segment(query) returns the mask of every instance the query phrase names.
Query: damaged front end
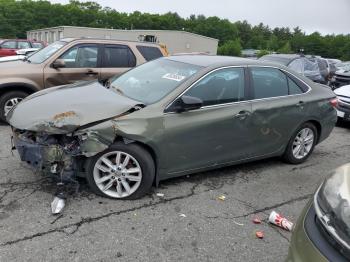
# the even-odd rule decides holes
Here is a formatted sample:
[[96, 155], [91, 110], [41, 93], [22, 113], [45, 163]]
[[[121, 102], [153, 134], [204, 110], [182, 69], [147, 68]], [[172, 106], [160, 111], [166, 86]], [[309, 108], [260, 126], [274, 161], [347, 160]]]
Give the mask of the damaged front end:
[[23, 130], [13, 128], [13, 148], [17, 149], [21, 160], [27, 163], [42, 173], [53, 176], [58, 182], [54, 200], [51, 204], [52, 213], [55, 214], [61, 213], [65, 205], [65, 197], [64, 185], [73, 182], [76, 186], [76, 191], [78, 190], [79, 184], [76, 179], [77, 176], [84, 176], [86, 159], [95, 155], [107, 149], [114, 141], [116, 137], [116, 129], [114, 120], [110, 120], [90, 127], [88, 126], [78, 129], [76, 132], [67, 134], [49, 134], [41, 131], [39, 132]]

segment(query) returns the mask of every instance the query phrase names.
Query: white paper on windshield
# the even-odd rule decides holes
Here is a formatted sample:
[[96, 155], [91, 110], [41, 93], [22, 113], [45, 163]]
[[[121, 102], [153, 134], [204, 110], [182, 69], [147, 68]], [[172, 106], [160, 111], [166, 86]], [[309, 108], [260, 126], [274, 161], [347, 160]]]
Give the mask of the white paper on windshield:
[[162, 78], [171, 80], [180, 82], [181, 81], [185, 79], [187, 77], [174, 73], [168, 73], [166, 74], [165, 74]]

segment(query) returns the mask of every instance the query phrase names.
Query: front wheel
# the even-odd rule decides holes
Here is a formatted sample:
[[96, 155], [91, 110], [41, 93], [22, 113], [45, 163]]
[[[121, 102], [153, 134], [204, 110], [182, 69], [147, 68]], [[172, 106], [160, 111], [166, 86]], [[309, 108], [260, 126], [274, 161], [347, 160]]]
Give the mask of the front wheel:
[[7, 122], [6, 121], [6, 116], [10, 110], [20, 102], [27, 96], [28, 96], [28, 93], [21, 91], [12, 91], [10, 92], [4, 93], [0, 98], [0, 120]]
[[133, 143], [126, 145], [124, 143], [118, 142], [103, 152], [98, 154], [89, 160], [87, 167], [87, 180], [91, 189], [97, 194], [106, 197], [117, 199], [136, 199], [141, 197], [148, 193], [152, 185], [155, 174], [155, 167], [154, 162], [150, 154], [144, 148], [137, 144]]
[[284, 160], [288, 163], [295, 164], [299, 164], [305, 161], [311, 154], [316, 144], [318, 135], [316, 127], [311, 123], [304, 123], [293, 135], [290, 140], [283, 156]]

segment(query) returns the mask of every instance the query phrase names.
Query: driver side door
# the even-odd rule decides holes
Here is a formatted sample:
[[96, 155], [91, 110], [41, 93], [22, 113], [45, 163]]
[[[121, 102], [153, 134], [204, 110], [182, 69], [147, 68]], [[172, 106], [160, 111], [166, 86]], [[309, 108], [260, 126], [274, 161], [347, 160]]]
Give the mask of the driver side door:
[[206, 75], [185, 92], [182, 95], [199, 98], [203, 101], [203, 106], [199, 109], [179, 113], [177, 112], [169, 112], [164, 115], [166, 150], [164, 153], [167, 157], [167, 172], [169, 176], [179, 173], [206, 168], [243, 159], [247, 157], [252, 149], [249, 124], [250, 123], [251, 107], [250, 102], [246, 101], [246, 90], [245, 69], [238, 67], [230, 67], [216, 70]]
[[100, 48], [98, 44], [79, 44], [72, 47], [65, 52], [58, 58], [64, 61], [65, 65], [63, 68], [53, 68], [52, 64], [47, 65], [44, 70], [44, 76], [45, 88], [61, 85], [70, 84], [80, 81], [89, 81], [100, 78], [100, 54], [99, 50]]

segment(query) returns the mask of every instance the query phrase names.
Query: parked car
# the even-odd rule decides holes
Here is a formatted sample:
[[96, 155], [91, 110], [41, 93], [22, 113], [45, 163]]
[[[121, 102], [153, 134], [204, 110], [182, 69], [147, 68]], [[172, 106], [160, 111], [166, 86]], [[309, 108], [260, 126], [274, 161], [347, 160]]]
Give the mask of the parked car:
[[338, 99], [337, 114], [339, 119], [342, 120], [350, 121], [350, 85], [346, 85], [348, 86], [343, 86], [334, 90], [335, 94], [336, 94]]
[[9, 112], [7, 119], [13, 129], [13, 140], [22, 160], [45, 172], [61, 174], [65, 176], [76, 174], [85, 176], [92, 190], [96, 193], [106, 197], [126, 199], [139, 198], [149, 191], [152, 184], [168, 178], [254, 160], [277, 156], [282, 156], [287, 163], [298, 164], [304, 162], [311, 154], [315, 146], [329, 136], [337, 120], [335, 107], [337, 102], [335, 94], [330, 90], [297, 74], [285, 67], [250, 59], [219, 56], [189, 55], [162, 58], [149, 62], [112, 79], [103, 87], [98, 81], [93, 81], [51, 88], [33, 94], [17, 105]]
[[311, 59], [306, 57], [302, 55], [294, 54], [271, 54], [260, 57], [260, 60], [270, 62], [281, 64], [305, 76], [311, 80], [319, 83], [326, 84], [326, 82], [320, 71], [318, 63], [315, 59]]
[[344, 262], [350, 260], [350, 191], [350, 185], [349, 181], [350, 173], [350, 164], [347, 164], [335, 170], [333, 174], [327, 178], [317, 190], [314, 196], [305, 207], [294, 229], [291, 240], [288, 257], [286, 261], [291, 262], [316, 262], [331, 261]]
[[21, 49], [36, 48], [40, 48], [38, 49], [45, 47], [45, 43], [40, 41], [29, 40], [21, 39], [3, 39], [1, 40], [0, 41], [0, 57], [2, 57], [16, 55], [16, 50]]
[[332, 79], [332, 85], [334, 89], [338, 88], [345, 85], [350, 85], [350, 62], [346, 62], [344, 63], [335, 65], [338, 66], [339, 70], [336, 71]]
[[75, 39], [71, 38], [58, 41], [42, 49], [34, 54], [24, 61], [19, 61], [0, 63], [0, 120], [5, 120], [6, 115], [11, 108], [30, 94], [45, 88], [77, 82], [77, 81], [98, 79], [104, 81], [113, 76], [118, 75], [130, 69], [147, 61], [163, 56], [163, 49], [156, 44], [150, 43], [132, 42], [112, 40], [86, 39]]
[[0, 62], [6, 62], [10, 61], [23, 60], [31, 54], [39, 50], [38, 48], [30, 48], [26, 49], [20, 49], [15, 51], [16, 53], [16, 55], [12, 56], [0, 57]]

